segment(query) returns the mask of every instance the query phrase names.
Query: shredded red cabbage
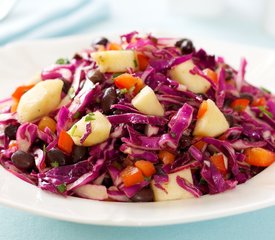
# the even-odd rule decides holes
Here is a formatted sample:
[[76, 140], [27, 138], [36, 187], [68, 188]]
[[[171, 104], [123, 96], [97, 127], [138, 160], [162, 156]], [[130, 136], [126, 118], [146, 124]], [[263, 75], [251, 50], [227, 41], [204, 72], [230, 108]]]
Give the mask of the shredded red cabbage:
[[[21, 100], [18, 91], [13, 96], [0, 101], [0, 162], [3, 167], [26, 182], [36, 185], [41, 189], [66, 196], [70, 195], [97, 200], [106, 200], [126, 202], [164, 200], [174, 194], [172, 188], [165, 188], [172, 181], [180, 187], [181, 191], [188, 191], [190, 196], [197, 197], [207, 194], [217, 194], [233, 188], [237, 185], [243, 183], [263, 170], [275, 160], [275, 96], [268, 90], [251, 85], [246, 81], [245, 74], [247, 62], [242, 58], [238, 71], [228, 64], [224, 58], [207, 53], [204, 49], [197, 50], [189, 39], [165, 38], [157, 38], [151, 35], [140, 36], [138, 32], [134, 31], [121, 36], [120, 43], [115, 43], [105, 38], [76, 54], [70, 59], [62, 59], [41, 71], [41, 81], [49, 81], [59, 78], [63, 83], [60, 104], [46, 115], [28, 122], [21, 122], [15, 107]], [[221, 115], [227, 122], [229, 127], [214, 137], [210, 134], [193, 134], [200, 120], [206, 129], [209, 123], [206, 117], [209, 105], [203, 108], [208, 99], [213, 101]], [[118, 62], [120, 58], [98, 61], [93, 54], [104, 53], [115, 47], [120, 51], [133, 51], [134, 60], [122, 70], [112, 70], [112, 64]], [[197, 85], [196, 78], [204, 79], [210, 86], [204, 92], [192, 92], [186, 83], [189, 75]], [[100, 111], [110, 125], [110, 131], [106, 133], [99, 121], [92, 126], [91, 121], [96, 121], [91, 113]], [[170, 73], [184, 65], [191, 61], [195, 66], [176, 78]], [[155, 97], [139, 95], [144, 86], [151, 87]], [[171, 176], [183, 171], [190, 171], [191, 180], [178, 176], [173, 180]], [[103, 138], [98, 144], [84, 145], [95, 132], [99, 133], [92, 138]], [[154, 110], [161, 108], [163, 114], [148, 114], [143, 108]], [[133, 104], [133, 99], [138, 95], [143, 99], [143, 106]], [[85, 126], [78, 130], [76, 123], [85, 116]], [[269, 163], [259, 163], [257, 154], [264, 154], [260, 158], [269, 158]], [[81, 133], [78, 144], [73, 137], [73, 132]], [[183, 45], [182, 41], [188, 41], [190, 49]], [[217, 129], [221, 118], [216, 117]], [[153, 105], [153, 99], [159, 102], [158, 106]], [[142, 162], [148, 167], [141, 167]], [[42, 117], [47, 118], [43, 124]], [[98, 128], [103, 129], [101, 134]]]

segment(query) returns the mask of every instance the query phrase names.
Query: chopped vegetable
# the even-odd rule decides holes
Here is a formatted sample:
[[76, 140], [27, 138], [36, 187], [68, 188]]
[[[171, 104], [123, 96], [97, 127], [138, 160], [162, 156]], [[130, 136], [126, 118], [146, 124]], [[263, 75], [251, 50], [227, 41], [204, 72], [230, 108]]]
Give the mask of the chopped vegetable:
[[46, 127], [50, 129], [54, 134], [56, 130], [56, 124], [55, 120], [54, 120], [51, 118], [47, 116], [43, 117], [39, 122], [38, 127], [41, 131], [44, 131]]
[[139, 168], [131, 166], [129, 166], [125, 168], [121, 173], [122, 180], [125, 186], [128, 187], [132, 186], [139, 183], [143, 181], [144, 179], [142, 172]]
[[263, 148], [262, 148], [256, 147], [258, 148], [249, 148], [245, 150], [245, 157], [246, 155], [245, 161], [251, 165], [261, 167], [266, 167], [272, 164], [275, 160], [275, 156], [274, 152], [269, 151]]
[[135, 94], [139, 92], [143, 86], [143, 82], [140, 78], [132, 76], [131, 74], [125, 73], [126, 74], [122, 74], [114, 78], [114, 82], [116, 86], [117, 87], [122, 90], [127, 89], [125, 90], [129, 91], [132, 89], [134, 89]]
[[121, 50], [122, 49], [121, 45], [120, 45], [116, 43], [112, 43], [114, 42], [110, 43], [107, 45], [107, 50]]
[[162, 150], [158, 153], [160, 154], [158, 155], [160, 159], [165, 165], [168, 164], [172, 164], [175, 160], [175, 155], [169, 152], [169, 151]]
[[268, 117], [273, 118], [273, 114], [266, 109], [266, 107], [262, 106], [258, 106], [258, 109], [262, 112], [258, 115], [261, 117], [263, 117], [263, 114], [267, 115]]
[[266, 106], [266, 101], [264, 97], [260, 97], [260, 98], [255, 99], [252, 104], [252, 106]]
[[203, 101], [200, 106], [199, 109], [197, 116], [198, 119], [202, 118], [206, 112], [207, 110], [208, 105], [206, 101]]
[[147, 58], [144, 54], [140, 53], [137, 53], [138, 66], [140, 71], [144, 71], [147, 67], [149, 65], [149, 61], [148, 56]]
[[12, 97], [15, 101], [19, 102], [20, 98], [21, 100], [22, 95], [26, 93], [29, 90], [34, 87], [34, 84], [30, 85], [22, 86], [19, 87], [13, 92]]
[[203, 72], [207, 77], [215, 83], [217, 84], [218, 82], [218, 78], [217, 73], [212, 70], [208, 68], [206, 69], [204, 69]]
[[231, 107], [236, 111], [240, 112], [244, 111], [249, 104], [250, 101], [247, 99], [243, 99], [242, 98], [234, 100], [231, 104]]
[[157, 172], [156, 171], [156, 170], [153, 164], [154, 163], [152, 163], [148, 161], [142, 160], [140, 160], [135, 162], [135, 166], [140, 170], [141, 170], [141, 171], [145, 177], [150, 177]]
[[217, 154], [215, 154], [210, 157], [210, 159], [212, 163], [213, 164], [214, 164], [217, 169], [224, 175], [226, 175], [227, 171], [224, 160], [224, 155], [221, 153]]
[[73, 145], [74, 143], [71, 137], [66, 131], [62, 130], [60, 133], [58, 141], [58, 147], [63, 151], [69, 154], [72, 152]]

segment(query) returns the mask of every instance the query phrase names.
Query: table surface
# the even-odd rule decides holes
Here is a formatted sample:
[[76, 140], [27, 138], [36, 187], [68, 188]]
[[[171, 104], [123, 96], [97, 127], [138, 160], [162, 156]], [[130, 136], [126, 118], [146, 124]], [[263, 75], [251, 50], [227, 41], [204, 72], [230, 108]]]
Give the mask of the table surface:
[[[14, 240], [29, 239], [33, 240], [40, 239], [64, 240], [77, 239], [134, 239], [171, 239], [175, 240], [180, 239], [190, 239], [194, 240], [201, 239], [224, 239], [222, 240], [233, 239], [274, 239], [275, 235], [275, 207], [271, 207], [253, 212], [225, 218], [194, 223], [169, 226], [141, 228], [107, 227], [70, 223], [37, 216], [2, 206], [0, 206], [0, 239], [9, 239]], [[275, 39], [265, 33], [263, 29], [248, 22], [244, 22], [240, 25], [237, 18], [234, 22], [226, 17], [222, 20], [209, 19], [204, 21], [191, 19], [183, 19], [179, 17], [166, 16], [165, 20], [159, 16], [154, 17], [132, 18], [130, 22], [114, 14], [110, 19], [84, 30], [85, 33], [93, 31], [105, 31], [109, 30], [122, 32], [136, 29], [144, 31], [172, 31], [180, 33], [186, 36], [191, 36], [214, 37], [218, 39], [242, 43], [252, 45], [275, 48]]]

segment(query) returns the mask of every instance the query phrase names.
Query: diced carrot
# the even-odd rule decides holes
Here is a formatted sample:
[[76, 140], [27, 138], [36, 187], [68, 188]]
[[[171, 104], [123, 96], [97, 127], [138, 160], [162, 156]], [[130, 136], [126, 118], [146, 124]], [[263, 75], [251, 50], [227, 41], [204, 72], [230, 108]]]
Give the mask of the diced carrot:
[[142, 80], [140, 78], [132, 76], [132, 75], [128, 73], [124, 73], [114, 78], [114, 82], [117, 88], [118, 87], [120, 89], [125, 89], [129, 90], [133, 88], [135, 94], [136, 94], [143, 88], [144, 84]]
[[61, 130], [58, 141], [58, 147], [63, 151], [69, 154], [73, 151], [72, 150], [74, 143], [71, 137], [66, 131], [62, 130]]
[[136, 78], [137, 81], [135, 87], [134, 93], [137, 94], [144, 86], [143, 80], [140, 78]]
[[135, 166], [140, 170], [141, 170], [141, 171], [145, 177], [150, 177], [157, 172], [156, 171], [156, 170], [153, 164], [154, 163], [152, 163], [148, 161], [142, 160], [140, 160], [135, 162]]
[[223, 134], [217, 138], [220, 140], [226, 140], [226, 135], [228, 134]]
[[19, 102], [17, 100], [13, 99], [13, 102], [11, 106], [10, 112], [13, 113], [17, 111], [18, 104]]
[[159, 153], [159, 157], [162, 162], [166, 165], [167, 164], [172, 164], [175, 160], [175, 155], [169, 152], [170, 151], [161, 150]]
[[120, 44], [114, 43], [109, 43], [107, 46], [107, 50], [121, 50], [122, 48]]
[[275, 153], [274, 153], [270, 151], [259, 147], [254, 147], [256, 148], [249, 148], [244, 151], [246, 157], [245, 161], [251, 165], [261, 167], [266, 167], [272, 164], [275, 160]]
[[56, 130], [56, 121], [53, 119], [47, 116], [46, 116], [44, 117], [40, 120], [40, 121], [38, 125], [38, 128], [42, 131], [44, 131], [47, 126], [54, 134]]
[[20, 86], [13, 92], [12, 97], [14, 100], [19, 101], [23, 94], [29, 90], [35, 85], [33, 83], [32, 85], [22, 86]]
[[130, 166], [128, 166], [122, 171], [120, 175], [124, 184], [126, 187], [130, 187], [131, 186], [139, 183], [143, 181], [144, 179], [143, 175], [141, 171], [141, 170], [136, 167]]
[[197, 118], [198, 119], [202, 118], [206, 112], [208, 108], [207, 101], [203, 101], [200, 106], [198, 111]]
[[197, 141], [197, 142], [193, 144], [198, 150], [203, 151], [205, 150], [206, 144], [206, 143], [201, 140]]
[[222, 153], [218, 153], [220, 154], [215, 154], [210, 157], [210, 160], [217, 169], [224, 175], [226, 175], [227, 171], [226, 167], [225, 166], [224, 157]]
[[244, 98], [240, 98], [235, 100], [231, 103], [231, 107], [236, 111], [240, 112], [244, 111], [249, 104], [249, 100]]
[[149, 63], [149, 61], [148, 57], [147, 57], [141, 53], [137, 53], [137, 57], [139, 70], [144, 71], [147, 67]]
[[212, 70], [208, 68], [207, 68], [203, 70], [204, 74], [211, 80], [215, 83], [216, 83], [217, 85], [218, 81], [217, 73]]
[[264, 97], [260, 97], [262, 98], [259, 98], [253, 101], [252, 106], [266, 106], [266, 101]]

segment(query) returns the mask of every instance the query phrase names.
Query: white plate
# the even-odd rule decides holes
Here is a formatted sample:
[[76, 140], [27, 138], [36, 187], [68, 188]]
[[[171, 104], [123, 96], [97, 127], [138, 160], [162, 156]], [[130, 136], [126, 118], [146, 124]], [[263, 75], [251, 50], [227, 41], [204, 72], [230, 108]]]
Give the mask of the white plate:
[[[0, 203], [40, 215], [74, 222], [103, 225], [124, 226], [146, 226], [161, 225], [190, 222], [216, 218], [250, 211], [269, 206], [275, 204], [275, 165], [272, 165], [254, 178], [232, 190], [221, 194], [186, 200], [156, 203], [122, 203], [94, 201], [71, 197], [65, 198], [42, 191], [36, 187], [22, 181], [0, 167]], [[95, 36], [90, 35], [51, 40], [46, 40], [14, 44], [0, 49], [0, 96], [4, 97], [9, 95], [15, 86], [28, 80], [44, 66], [50, 64], [60, 57], [72, 56], [74, 52], [86, 47]], [[275, 89], [275, 52], [271, 50], [247, 47], [239, 45], [219, 42], [211, 40], [201, 39], [195, 41], [197, 46], [203, 46], [210, 52], [226, 57], [227, 61], [237, 67], [241, 56], [246, 56], [249, 62], [247, 79], [260, 86], [265, 86], [270, 89]]]

